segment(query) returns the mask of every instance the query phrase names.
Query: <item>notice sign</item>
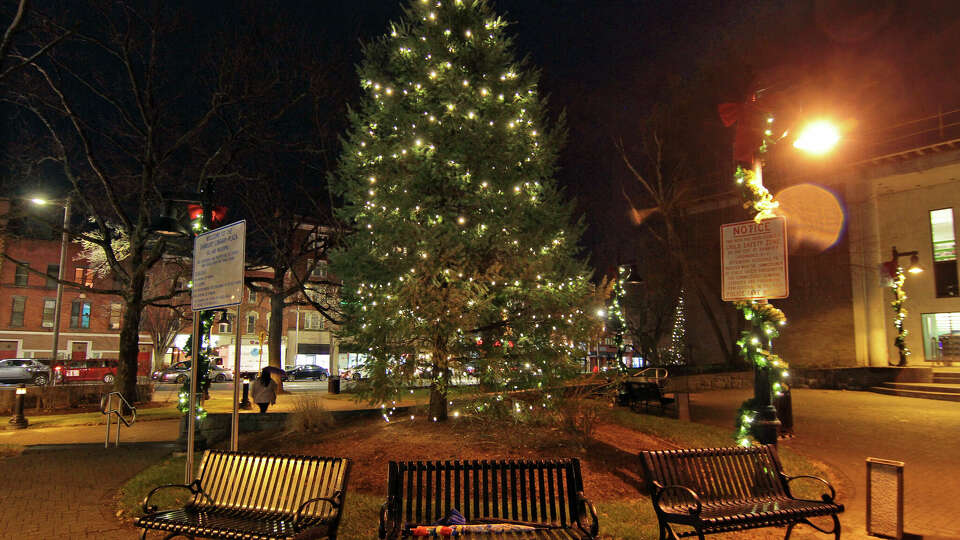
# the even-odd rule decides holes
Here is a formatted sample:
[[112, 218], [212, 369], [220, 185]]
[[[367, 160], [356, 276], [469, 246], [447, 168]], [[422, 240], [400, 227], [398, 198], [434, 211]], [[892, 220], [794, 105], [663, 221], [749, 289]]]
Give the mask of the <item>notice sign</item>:
[[786, 298], [789, 293], [788, 276], [786, 226], [784, 217], [776, 217], [759, 222], [749, 221], [721, 225], [722, 241], [721, 265], [722, 269], [722, 300], [727, 301]]
[[195, 238], [194, 249], [192, 300], [192, 311], [199, 311], [237, 305], [241, 303], [244, 285], [245, 245], [245, 221], [240, 221], [199, 235]]

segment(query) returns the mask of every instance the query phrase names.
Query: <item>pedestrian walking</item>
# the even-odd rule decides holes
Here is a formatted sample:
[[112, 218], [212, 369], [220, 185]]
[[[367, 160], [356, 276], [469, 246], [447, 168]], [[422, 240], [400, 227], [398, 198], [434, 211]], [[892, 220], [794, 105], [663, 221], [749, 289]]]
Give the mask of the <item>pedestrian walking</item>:
[[253, 382], [251, 390], [253, 400], [259, 407], [261, 413], [265, 413], [269, 405], [276, 403], [278, 385], [272, 378], [268, 370], [264, 369], [260, 374]]

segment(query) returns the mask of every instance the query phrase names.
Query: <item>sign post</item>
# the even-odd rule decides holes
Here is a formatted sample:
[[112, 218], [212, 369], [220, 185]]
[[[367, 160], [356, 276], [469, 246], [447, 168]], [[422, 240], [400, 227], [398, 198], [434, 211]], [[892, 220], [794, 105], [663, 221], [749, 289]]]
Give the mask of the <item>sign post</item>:
[[[196, 408], [196, 397], [198, 361], [202, 343], [198, 313], [207, 310], [238, 305], [242, 302], [244, 279], [245, 249], [245, 221], [239, 221], [196, 236], [194, 242], [193, 258], [192, 295], [191, 306], [194, 318], [193, 351], [191, 365], [185, 482], [190, 483], [192, 479], [195, 448]], [[238, 425], [237, 399], [234, 399], [232, 425]], [[239, 374], [239, 355], [235, 359], [234, 373]], [[234, 393], [236, 396], [238, 381], [234, 376]], [[236, 439], [232, 437], [231, 448], [236, 450]], [[237, 434], [235, 426], [231, 433]]]
[[[785, 219], [781, 216], [757, 221], [753, 220], [721, 225], [722, 245], [721, 256], [722, 278], [722, 300], [727, 301], [753, 301], [764, 304], [771, 298], [786, 298], [789, 294], [788, 257]], [[770, 389], [770, 367], [754, 364], [754, 395], [756, 415], [753, 424], [758, 441], [765, 444], [775, 444], [780, 426]], [[752, 339], [761, 339], [760, 335]]]

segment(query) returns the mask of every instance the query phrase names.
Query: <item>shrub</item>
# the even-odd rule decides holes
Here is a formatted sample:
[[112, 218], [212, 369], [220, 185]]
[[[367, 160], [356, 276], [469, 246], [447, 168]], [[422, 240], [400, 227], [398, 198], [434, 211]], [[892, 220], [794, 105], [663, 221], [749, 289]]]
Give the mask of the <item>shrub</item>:
[[311, 432], [326, 431], [332, 428], [335, 424], [333, 416], [325, 407], [321, 399], [314, 396], [298, 396], [294, 402], [294, 410], [287, 416], [286, 427], [287, 431], [294, 432]]

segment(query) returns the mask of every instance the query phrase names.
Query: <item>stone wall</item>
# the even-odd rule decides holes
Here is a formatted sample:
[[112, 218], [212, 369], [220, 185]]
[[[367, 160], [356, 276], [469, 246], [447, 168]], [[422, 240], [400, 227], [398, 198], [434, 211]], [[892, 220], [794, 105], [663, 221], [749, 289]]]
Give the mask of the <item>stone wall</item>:
[[[107, 384], [85, 384], [69, 385], [53, 386], [28, 386], [24, 398], [24, 409], [29, 412], [33, 410], [69, 409], [84, 406], [99, 406], [101, 396], [112, 391], [114, 386]], [[12, 386], [0, 388], [0, 414], [12, 414], [16, 387]], [[138, 384], [138, 402], [147, 402], [152, 401], [153, 393], [153, 384]]]
[[[886, 382], [931, 382], [933, 369], [925, 367], [855, 367], [851, 368], [790, 368], [787, 381], [792, 387], [799, 388], [833, 389], [838, 390], [865, 390]], [[667, 380], [665, 392], [686, 392], [693, 393], [728, 389], [753, 388], [753, 373], [748, 371], [680, 376], [672, 376]]]

